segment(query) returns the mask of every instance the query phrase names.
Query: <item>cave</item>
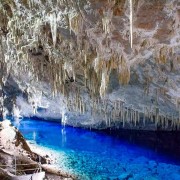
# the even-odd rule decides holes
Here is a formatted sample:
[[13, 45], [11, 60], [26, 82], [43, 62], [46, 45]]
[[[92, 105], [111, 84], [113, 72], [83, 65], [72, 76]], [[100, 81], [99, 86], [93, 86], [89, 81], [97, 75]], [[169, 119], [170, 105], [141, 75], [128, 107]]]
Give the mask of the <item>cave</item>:
[[[29, 178], [31, 173], [33, 179], [44, 178], [33, 175], [32, 167], [41, 171], [45, 179], [73, 179], [88, 180], [125, 179], [129, 180], [136, 179], [180, 179], [180, 31], [180, 2], [175, 0], [62, 0], [0, 0], [0, 179], [7, 178]], [[30, 170], [26, 169], [23, 164], [27, 165]]]

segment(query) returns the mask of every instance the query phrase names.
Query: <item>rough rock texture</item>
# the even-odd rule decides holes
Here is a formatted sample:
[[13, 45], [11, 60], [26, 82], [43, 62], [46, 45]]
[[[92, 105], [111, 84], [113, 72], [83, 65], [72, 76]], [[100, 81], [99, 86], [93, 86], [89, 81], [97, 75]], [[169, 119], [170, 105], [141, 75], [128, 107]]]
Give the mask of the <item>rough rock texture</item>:
[[19, 154], [20, 153], [29, 154], [29, 156], [34, 156], [32, 152], [27, 143], [20, 132], [14, 127], [11, 124], [9, 120], [5, 120], [1, 122], [0, 123], [0, 145], [1, 149], [2, 149], [6, 152], [10, 151], [14, 153], [11, 155], [15, 155], [18, 156]]
[[55, 0], [51, 1], [37, 0], [12, 0], [14, 1], [1, 0], [0, 7], [0, 21], [1, 45], [0, 52], [1, 64], [2, 90], [7, 78], [10, 74], [17, 83], [22, 92], [26, 93], [28, 98], [18, 97], [16, 100], [16, 106], [21, 109], [22, 115], [27, 115], [32, 116], [34, 111], [35, 116], [53, 118], [62, 118], [63, 123], [79, 126], [91, 126], [96, 128], [109, 127], [116, 126], [114, 127], [153, 129], [179, 129], [180, 121], [180, 21], [180, 4], [178, 0], [153, 0], [149, 1], [143, 0], [95, 0], [84, 0], [80, 1], [72, 0]]
[[[38, 153], [33, 152], [26, 141], [22, 135], [16, 128], [12, 126], [10, 121], [9, 120], [5, 120], [1, 122], [0, 123], [0, 174], [0, 178], [5, 180], [10, 179], [17, 179], [13, 177], [15, 176], [15, 160], [17, 165], [16, 168], [16, 175], [18, 176], [22, 175], [26, 175], [34, 173], [34, 171], [40, 168], [47, 173], [46, 174], [46, 179], [52, 179], [54, 176], [54, 179], [67, 179], [71, 180], [76, 178], [75, 176], [54, 168], [54, 166], [49, 165], [51, 164], [53, 160], [48, 157], [47, 155], [43, 155], [38, 152]], [[38, 163], [40, 162], [41, 164]]]

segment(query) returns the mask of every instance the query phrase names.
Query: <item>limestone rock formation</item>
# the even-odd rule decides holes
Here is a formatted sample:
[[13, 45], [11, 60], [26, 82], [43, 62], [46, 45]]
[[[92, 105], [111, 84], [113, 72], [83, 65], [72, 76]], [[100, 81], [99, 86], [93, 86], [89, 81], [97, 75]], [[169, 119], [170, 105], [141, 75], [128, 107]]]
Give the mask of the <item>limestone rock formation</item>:
[[[0, 166], [1, 164], [0, 171], [0, 179], [15, 179], [19, 178], [23, 179], [28, 178], [28, 175], [31, 175], [30, 179], [32, 177], [32, 173], [37, 172], [37, 170], [44, 169], [42, 170], [46, 172], [46, 179], [78, 179], [73, 175], [69, 174], [69, 175], [65, 172], [60, 171], [52, 168], [50, 165], [52, 163], [52, 159], [47, 155], [43, 156], [38, 153], [33, 152], [31, 149], [28, 144], [22, 135], [16, 128], [12, 126], [10, 121], [9, 120], [5, 120], [1, 122], [0, 123]], [[19, 176], [24, 176], [23, 175], [27, 177], [21, 177]]]
[[[36, 116], [54, 118], [62, 118], [62, 122], [77, 126], [84, 126], [97, 128], [112, 127], [117, 127], [132, 128], [177, 130], [180, 126], [180, 22], [180, 4], [178, 0], [95, 0], [55, 0], [51, 1], [39, 0], [1, 0], [0, 5], [0, 34], [1, 88], [1, 93], [4, 94], [4, 85], [10, 75], [17, 84], [22, 92], [27, 95], [26, 98], [16, 96], [15, 104], [20, 108], [23, 115]], [[3, 98], [1, 98], [2, 111], [5, 104]]]

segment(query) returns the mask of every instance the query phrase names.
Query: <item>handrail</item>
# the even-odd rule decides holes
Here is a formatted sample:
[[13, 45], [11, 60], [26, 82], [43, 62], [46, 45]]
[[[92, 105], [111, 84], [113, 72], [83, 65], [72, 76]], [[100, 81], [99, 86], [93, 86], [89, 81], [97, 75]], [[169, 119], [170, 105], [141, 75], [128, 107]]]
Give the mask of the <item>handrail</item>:
[[[39, 166], [41, 164], [37, 163], [32, 163], [28, 164], [16, 164], [16, 166], [24, 166], [37, 165]], [[14, 169], [15, 166], [11, 166], [6, 164], [0, 164], [0, 168], [3, 167], [10, 167]]]
[[[22, 166], [35, 165], [39, 165], [39, 163], [28, 163], [30, 164], [16, 164], [16, 166], [21, 166], [22, 165]], [[13, 166], [5, 165], [0, 165], [0, 167], [7, 166], [7, 167], [11, 167]]]
[[[15, 161], [14, 165], [9, 166], [11, 165], [6, 165], [0, 164], [0, 167], [7, 167], [12, 168], [15, 173], [16, 176], [17, 174], [17, 172], [34, 171], [33, 174], [39, 172], [41, 172], [42, 171], [41, 162], [37, 163], [39, 162], [24, 164], [16, 164], [16, 158], [15, 156]], [[18, 170], [17, 167], [24, 166], [30, 166], [31, 165], [36, 165], [36, 167], [27, 169], [24, 169]]]
[[8, 167], [12, 167], [13, 166], [5, 165], [0, 165], [0, 167], [6, 167], [4, 166]]
[[40, 168], [30, 168], [32, 169], [28, 169], [18, 170], [15, 171], [19, 172], [25, 171], [36, 170], [40, 170]]
[[15, 164], [18, 166], [22, 165], [24, 166], [28, 165], [26, 166], [31, 165], [39, 165], [39, 163], [32, 163], [28, 164]]

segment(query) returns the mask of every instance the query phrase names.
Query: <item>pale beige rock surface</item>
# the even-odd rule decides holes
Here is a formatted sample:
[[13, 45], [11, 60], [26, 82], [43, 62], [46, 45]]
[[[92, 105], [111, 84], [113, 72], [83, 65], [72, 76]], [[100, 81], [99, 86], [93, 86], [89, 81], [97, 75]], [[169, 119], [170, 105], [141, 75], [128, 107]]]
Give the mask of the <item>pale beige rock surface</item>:
[[[65, 113], [65, 123], [79, 126], [90, 125], [94, 127], [116, 126], [132, 128], [155, 129], [179, 129], [180, 89], [180, 4], [178, 0], [134, 0], [130, 1], [126, 0], [98, 0], [66, 1], [62, 0], [46, 1], [42, 0], [36, 1], [32, 0], [28, 1], [24, 0], [8, 1], [3, 0], [0, 7], [1, 11], [0, 25], [1, 29], [1, 68], [4, 68], [3, 81], [4, 83], [10, 73], [22, 92], [14, 97], [18, 96], [24, 92], [28, 98], [16, 98], [16, 103], [20, 108], [22, 114], [32, 116], [33, 113], [37, 116], [45, 118], [60, 118]], [[37, 110], [39, 106], [45, 107], [43, 113]], [[71, 120], [71, 117], [78, 118], [77, 122]], [[57, 95], [54, 100], [51, 95]]]

